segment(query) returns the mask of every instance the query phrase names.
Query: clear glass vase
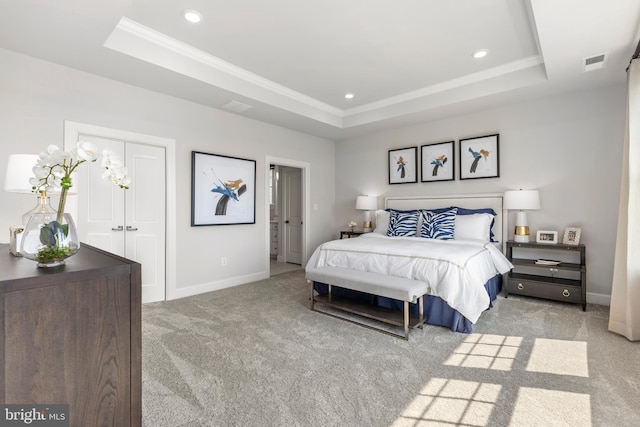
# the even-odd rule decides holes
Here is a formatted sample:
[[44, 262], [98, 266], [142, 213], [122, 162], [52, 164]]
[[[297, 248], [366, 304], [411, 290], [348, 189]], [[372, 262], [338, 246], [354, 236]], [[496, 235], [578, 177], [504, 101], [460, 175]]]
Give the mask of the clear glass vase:
[[31, 215], [23, 233], [20, 252], [24, 257], [38, 262], [38, 267], [55, 267], [64, 265], [67, 258], [78, 252], [80, 244], [75, 224], [71, 215], [67, 213], [60, 215], [47, 204], [43, 203], [40, 211]]

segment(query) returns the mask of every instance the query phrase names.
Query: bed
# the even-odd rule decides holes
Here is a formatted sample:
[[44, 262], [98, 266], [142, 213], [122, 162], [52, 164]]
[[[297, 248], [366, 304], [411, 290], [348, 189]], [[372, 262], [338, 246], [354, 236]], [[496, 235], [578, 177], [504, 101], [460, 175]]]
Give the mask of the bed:
[[[501, 288], [502, 275], [513, 267], [502, 253], [503, 236], [506, 236], [502, 195], [465, 195], [449, 197], [394, 197], [385, 199], [385, 209], [376, 211], [376, 227], [373, 233], [367, 233], [357, 238], [336, 240], [324, 243], [315, 250], [306, 266], [307, 277], [318, 277], [316, 273], [324, 268], [338, 268], [343, 272], [352, 270], [355, 278], [359, 272], [375, 273], [389, 283], [400, 278], [426, 283], [428, 289], [423, 299], [425, 321], [429, 324], [444, 326], [456, 332], [469, 333], [482, 314], [491, 307]], [[335, 286], [330, 275], [323, 274], [323, 282], [314, 281], [313, 288], [317, 294], [344, 298], [388, 310], [402, 310], [405, 302], [371, 293]], [[418, 303], [413, 303], [409, 309], [418, 314]]]

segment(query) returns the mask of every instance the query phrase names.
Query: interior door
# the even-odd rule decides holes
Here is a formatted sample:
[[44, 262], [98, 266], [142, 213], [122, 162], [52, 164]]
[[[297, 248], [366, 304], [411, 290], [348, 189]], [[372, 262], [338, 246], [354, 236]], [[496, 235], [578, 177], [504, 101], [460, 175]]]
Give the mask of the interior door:
[[[84, 165], [76, 169], [77, 178], [72, 181], [74, 185], [71, 191], [77, 191], [78, 195], [77, 205], [78, 209], [78, 215], [76, 219], [79, 235], [81, 241], [125, 258], [125, 235], [124, 231], [125, 215], [125, 196], [124, 191], [101, 177], [103, 170], [100, 166], [98, 159], [97, 164]], [[87, 135], [83, 135], [81, 140], [96, 143], [101, 153], [103, 149], [109, 149], [124, 162], [124, 141], [110, 139]]]
[[302, 194], [301, 169], [286, 167], [283, 172], [284, 178], [284, 189], [285, 193], [284, 204], [284, 211], [285, 225], [284, 230], [285, 248], [285, 262], [297, 264], [301, 264], [302, 260], [302, 233], [303, 229], [302, 212]]
[[124, 226], [125, 244], [125, 257], [141, 263], [142, 288], [142, 303], [165, 300], [165, 211], [166, 196], [165, 183], [165, 149], [161, 147], [140, 144], [126, 143], [125, 152], [126, 163], [132, 183], [129, 189], [125, 191], [125, 222]]
[[132, 181], [129, 190], [122, 190], [101, 177], [104, 169], [96, 165], [77, 168], [78, 177], [74, 182], [74, 188], [78, 193], [77, 207], [78, 211], [78, 230], [81, 241], [140, 263], [142, 275], [142, 303], [165, 300], [165, 228], [166, 216], [165, 151], [163, 147], [140, 144], [129, 141], [98, 137], [93, 135], [80, 135], [81, 140], [94, 142], [101, 153], [106, 147], [119, 156], [125, 163]]

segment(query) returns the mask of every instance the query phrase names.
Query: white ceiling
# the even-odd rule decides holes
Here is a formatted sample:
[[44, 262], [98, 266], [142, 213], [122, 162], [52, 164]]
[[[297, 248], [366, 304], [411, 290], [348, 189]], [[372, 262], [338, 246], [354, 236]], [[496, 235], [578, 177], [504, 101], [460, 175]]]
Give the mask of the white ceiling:
[[[121, 0], [99, 1], [75, 0], [0, 0], [0, 47], [217, 108], [234, 101], [253, 106], [241, 115], [336, 140], [396, 126], [422, 122], [491, 106], [626, 81], [625, 71], [640, 35], [640, 0], [319, 0]], [[608, 52], [606, 68], [585, 73], [582, 69], [583, 58]], [[200, 24], [190, 24], [181, 17], [185, 9], [197, 9], [204, 17]], [[471, 56], [477, 49], [487, 49], [490, 54], [478, 61]], [[348, 91], [356, 95], [351, 101], [343, 97]]]

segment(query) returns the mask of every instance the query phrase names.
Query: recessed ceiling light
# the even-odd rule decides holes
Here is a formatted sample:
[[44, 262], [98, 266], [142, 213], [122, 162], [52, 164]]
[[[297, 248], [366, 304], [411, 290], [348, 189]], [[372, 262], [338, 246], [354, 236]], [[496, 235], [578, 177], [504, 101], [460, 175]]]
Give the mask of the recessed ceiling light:
[[352, 93], [346, 93], [344, 97], [346, 98], [344, 99], [353, 99], [355, 95]]
[[484, 57], [488, 54], [488, 50], [486, 50], [482, 49], [484, 50], [479, 50], [475, 52], [474, 51], [473, 57], [477, 59], [483, 58]]
[[195, 10], [185, 10], [183, 14], [184, 18], [188, 21], [193, 23], [197, 23], [201, 21], [202, 19], [202, 14], [199, 12]]

